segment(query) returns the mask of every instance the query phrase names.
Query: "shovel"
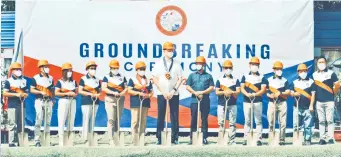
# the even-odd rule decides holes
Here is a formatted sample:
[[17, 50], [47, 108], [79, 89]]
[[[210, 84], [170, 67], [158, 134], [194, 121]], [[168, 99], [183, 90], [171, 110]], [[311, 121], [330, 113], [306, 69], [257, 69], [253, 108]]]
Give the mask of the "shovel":
[[48, 103], [48, 99], [49, 101], [48, 97], [43, 97], [44, 109], [44, 128], [43, 135], [41, 139], [42, 143], [42, 146], [50, 146], [50, 132], [47, 132], [47, 117]]
[[116, 116], [117, 120], [117, 129], [114, 133], [114, 141], [116, 146], [124, 146], [124, 133], [120, 131], [120, 107], [119, 102], [121, 97], [119, 96], [115, 96], [116, 100], [116, 104], [117, 118]]
[[224, 96], [225, 100], [224, 113], [224, 117], [223, 130], [219, 130], [218, 137], [218, 145], [226, 145], [228, 141], [229, 137], [229, 132], [226, 132], [225, 124], [227, 113], [227, 104], [230, 99], [230, 96]]
[[197, 128], [196, 132], [192, 132], [192, 139], [193, 145], [200, 146], [204, 145], [203, 144], [203, 134], [200, 129], [200, 132], [199, 129], [199, 125], [200, 109], [200, 105], [202, 98], [200, 99], [198, 95], [196, 98], [198, 102], [197, 117]]
[[64, 130], [63, 141], [64, 146], [73, 146], [73, 142], [74, 132], [70, 129], [71, 127], [71, 111], [73, 98], [71, 97], [68, 98], [70, 102], [69, 105], [68, 113], [67, 118], [68, 116], [67, 123], [68, 121], [67, 125], [67, 129], [65, 132]]
[[294, 97], [296, 101], [296, 108], [297, 110], [296, 115], [295, 115], [297, 120], [296, 121], [296, 131], [293, 132], [293, 145], [296, 146], [301, 146], [303, 141], [303, 134], [304, 133], [300, 132], [299, 121], [299, 104], [300, 96], [296, 97]]
[[91, 125], [91, 131], [88, 132], [88, 141], [89, 141], [88, 145], [91, 146], [98, 146], [98, 140], [96, 134], [94, 130], [95, 122], [95, 105], [97, 98], [96, 96], [92, 97], [91, 98], [93, 102], [92, 109]]
[[169, 103], [169, 99], [167, 99], [166, 110], [165, 118], [166, 120], [165, 130], [161, 132], [161, 144], [164, 146], [170, 146], [171, 144], [171, 131], [168, 131], [168, 111]]
[[270, 146], [278, 146], [279, 144], [279, 134], [280, 133], [276, 132], [276, 126], [275, 128], [276, 120], [276, 115], [277, 109], [276, 105], [277, 105], [278, 98], [274, 98], [274, 103], [273, 101], [275, 108], [273, 115], [273, 129], [269, 128], [269, 133], [268, 137], [269, 135], [268, 140], [269, 140], [268, 142]]
[[135, 136], [134, 143], [135, 146], [144, 146], [145, 144], [145, 137], [144, 132], [145, 131], [141, 132], [142, 112], [142, 108], [143, 102], [145, 98], [143, 96], [139, 96], [140, 101], [139, 116], [138, 134], [138, 136]]
[[258, 137], [254, 136], [253, 121], [254, 113], [253, 109], [254, 105], [255, 96], [251, 96], [249, 99], [250, 99], [251, 105], [251, 114], [250, 112], [251, 116], [250, 115], [251, 119], [251, 123], [250, 126], [251, 124], [250, 128], [251, 128], [250, 132], [247, 137], [247, 145], [250, 146], [255, 146], [256, 144], [257, 138]]
[[27, 147], [29, 143], [28, 138], [27, 132], [26, 134], [24, 130], [25, 129], [24, 126], [25, 121], [24, 120], [24, 102], [25, 98], [23, 97], [20, 98], [21, 104], [21, 131], [22, 132], [18, 133], [19, 139], [19, 147]]

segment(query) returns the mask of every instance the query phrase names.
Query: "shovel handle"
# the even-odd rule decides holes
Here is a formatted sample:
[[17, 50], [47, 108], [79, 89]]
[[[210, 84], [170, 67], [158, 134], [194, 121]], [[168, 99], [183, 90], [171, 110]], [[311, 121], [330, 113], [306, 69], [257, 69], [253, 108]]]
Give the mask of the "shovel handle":
[[121, 96], [115, 96], [116, 102], [117, 107], [116, 105], [117, 113], [117, 118], [116, 116], [117, 120], [117, 130], [120, 131], [120, 107], [119, 102], [121, 98]]
[[198, 95], [196, 98], [198, 102], [197, 109], [198, 107], [197, 112], [197, 131], [195, 131], [199, 133], [199, 124], [200, 110], [200, 104], [203, 98], [200, 99]]

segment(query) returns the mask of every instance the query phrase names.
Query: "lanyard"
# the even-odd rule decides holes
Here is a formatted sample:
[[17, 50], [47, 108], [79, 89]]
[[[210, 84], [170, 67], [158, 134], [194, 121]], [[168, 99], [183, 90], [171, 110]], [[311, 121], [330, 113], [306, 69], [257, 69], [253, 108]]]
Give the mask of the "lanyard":
[[164, 66], [166, 71], [169, 72], [171, 71], [173, 64], [173, 59], [171, 59], [171, 64], [168, 70], [167, 64], [164, 56], [163, 60]]

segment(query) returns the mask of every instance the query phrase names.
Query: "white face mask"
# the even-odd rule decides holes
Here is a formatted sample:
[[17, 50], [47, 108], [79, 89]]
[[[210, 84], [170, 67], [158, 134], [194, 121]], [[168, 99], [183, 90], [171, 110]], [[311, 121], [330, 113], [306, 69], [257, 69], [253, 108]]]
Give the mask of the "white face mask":
[[67, 72], [67, 77], [70, 78], [72, 77], [72, 72]]
[[137, 71], [138, 75], [143, 76], [145, 75], [145, 71]]
[[282, 76], [282, 70], [276, 70], [275, 73], [277, 76]]
[[299, 77], [302, 79], [306, 79], [307, 75], [307, 72], [301, 72], [300, 74], [299, 72]]
[[201, 64], [197, 64], [196, 66], [196, 70], [198, 70], [198, 71], [202, 69], [203, 66]]
[[119, 73], [118, 69], [113, 69], [115, 70], [111, 70], [111, 72], [113, 75], [117, 75]]
[[230, 75], [232, 73], [232, 69], [227, 69], [225, 71], [224, 69], [224, 73], [227, 75]]
[[169, 58], [173, 58], [174, 54], [174, 52], [166, 52], [166, 54]]
[[89, 74], [93, 76], [95, 76], [96, 72], [96, 70], [89, 70]]
[[13, 74], [18, 77], [22, 76], [22, 71], [20, 70], [16, 70], [12, 72], [14, 73]]
[[320, 71], [325, 70], [326, 66], [326, 64], [324, 63], [320, 63], [316, 66], [318, 66], [319, 70], [322, 70]]
[[49, 68], [45, 68], [43, 69], [46, 74], [48, 74], [50, 69]]
[[250, 69], [252, 73], [253, 72], [254, 73], [258, 72], [259, 67], [255, 65], [251, 65]]

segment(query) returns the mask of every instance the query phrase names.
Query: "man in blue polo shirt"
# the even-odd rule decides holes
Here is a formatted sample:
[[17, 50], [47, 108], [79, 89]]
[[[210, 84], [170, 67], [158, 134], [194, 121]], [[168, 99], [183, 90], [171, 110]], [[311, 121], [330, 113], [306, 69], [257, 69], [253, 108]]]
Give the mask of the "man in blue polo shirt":
[[226, 102], [225, 98], [230, 97], [227, 103], [227, 110], [229, 122], [229, 144], [232, 145], [236, 145], [235, 141], [236, 129], [237, 108], [236, 101], [237, 97], [240, 92], [240, 84], [238, 79], [232, 76], [233, 65], [231, 61], [227, 60], [223, 63], [222, 68], [224, 73], [223, 77], [219, 78], [216, 83], [216, 93], [218, 96], [218, 106], [217, 110], [218, 120], [219, 130], [225, 130], [224, 125], [226, 117], [225, 116], [225, 106]]
[[[318, 58], [317, 63], [318, 70], [317, 71], [313, 73], [313, 77], [314, 83], [316, 90], [316, 108], [318, 116], [319, 121], [320, 145], [325, 145], [327, 139], [329, 144], [334, 144], [334, 106], [335, 108], [334, 99], [334, 94], [335, 92], [336, 94], [340, 87], [340, 83], [336, 75], [333, 71], [327, 69], [327, 61], [325, 57], [322, 56]], [[328, 134], [326, 133], [326, 129], [328, 129]], [[326, 125], [327, 122], [327, 127]]]
[[[299, 128], [303, 123], [304, 139], [303, 145], [307, 145], [307, 146], [311, 145], [312, 128], [313, 120], [313, 116], [312, 116], [314, 109], [313, 107], [315, 99], [315, 94], [314, 81], [311, 79], [307, 77], [307, 73], [308, 69], [306, 65], [304, 64], [300, 64], [297, 70], [298, 74], [298, 78], [293, 82], [293, 87], [292, 91], [291, 96], [298, 97], [299, 97], [298, 108], [295, 102], [294, 108], [293, 119], [294, 131], [298, 131], [296, 130], [301, 128]], [[297, 116], [298, 113], [298, 118]]]
[[[275, 131], [275, 126], [276, 118], [277, 117], [280, 124], [280, 140], [279, 145], [285, 145], [285, 136], [286, 132], [285, 131], [286, 127], [287, 115], [287, 102], [286, 104], [287, 97], [290, 93], [290, 90], [288, 86], [288, 82], [286, 78], [282, 77], [283, 64], [279, 61], [276, 61], [273, 66], [274, 73], [273, 77], [268, 78], [269, 87], [267, 88], [269, 89], [267, 95], [269, 99], [268, 111], [267, 115], [269, 123], [269, 131]], [[275, 111], [276, 113], [276, 117], [275, 118], [274, 115]]]
[[21, 128], [22, 122], [21, 111], [21, 107], [24, 107], [24, 118], [25, 116], [25, 106], [21, 106], [21, 100], [25, 99], [28, 95], [28, 90], [26, 80], [23, 78], [22, 73], [22, 67], [20, 63], [14, 63], [10, 66], [10, 70], [12, 73], [11, 77], [6, 80], [3, 92], [5, 97], [8, 97], [8, 105], [9, 137], [9, 147], [16, 147], [15, 142], [15, 136], [17, 136], [17, 133], [25, 131]]
[[214, 89], [214, 84], [213, 80], [212, 75], [207, 73], [205, 70], [206, 61], [204, 57], [200, 56], [196, 58], [196, 69], [197, 71], [191, 74], [190, 75], [187, 80], [187, 85], [186, 89], [192, 94], [191, 109], [191, 127], [190, 144], [192, 144], [192, 132], [194, 132], [198, 130], [196, 129], [197, 123], [197, 117], [198, 103], [197, 98], [202, 99], [200, 104], [200, 108], [202, 124], [203, 140], [203, 144], [208, 144], [207, 138], [208, 124], [208, 120], [207, 120], [210, 108], [210, 100], [209, 96], [210, 92]]
[[243, 145], [247, 145], [247, 139], [248, 133], [254, 128], [251, 128], [251, 115], [251, 100], [249, 99], [255, 98], [253, 104], [253, 110], [255, 119], [257, 136], [258, 137], [257, 146], [261, 146], [262, 144], [261, 139], [262, 141], [262, 95], [266, 92], [267, 80], [258, 72], [259, 68], [260, 62], [258, 57], [252, 57], [249, 63], [250, 68], [250, 72], [244, 75], [243, 76], [241, 82], [241, 91], [244, 95], [244, 107], [243, 105], [244, 111], [245, 120], [244, 131], [245, 129], [244, 136], [244, 141]]

